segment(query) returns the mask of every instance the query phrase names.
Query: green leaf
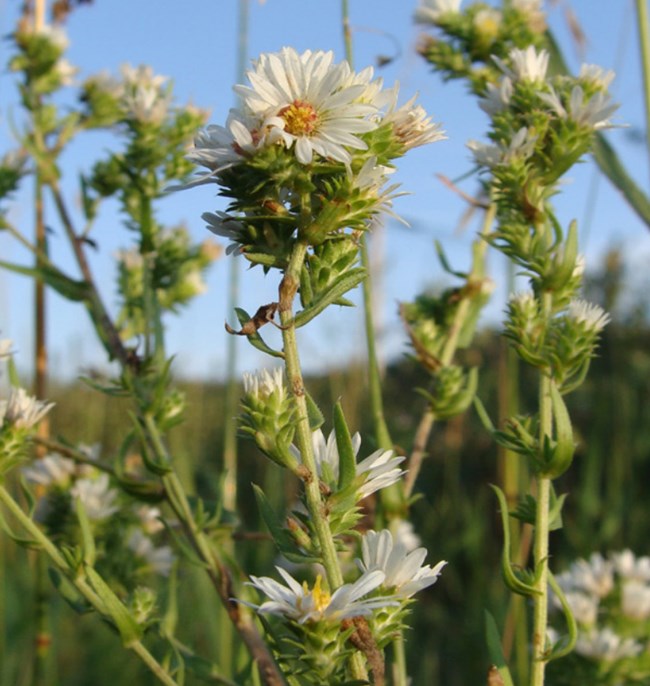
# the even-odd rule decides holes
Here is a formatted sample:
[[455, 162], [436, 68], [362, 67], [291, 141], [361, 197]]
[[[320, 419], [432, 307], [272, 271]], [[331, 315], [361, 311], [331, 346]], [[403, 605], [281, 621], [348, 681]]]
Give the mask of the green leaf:
[[69, 579], [63, 575], [57, 570], [48, 566], [48, 573], [54, 586], [62, 597], [71, 607], [74, 611], [80, 614], [88, 613], [93, 611], [93, 607], [89, 603], [80, 593]]
[[548, 569], [548, 576], [549, 584], [560, 602], [567, 625], [568, 632], [568, 636], [561, 639], [554, 645], [548, 657], [549, 661], [563, 657], [569, 654], [573, 649], [577, 640], [578, 632], [576, 621], [570, 606], [562, 589], [555, 578], [552, 572]]
[[43, 282], [52, 288], [65, 298], [72, 301], [83, 302], [89, 299], [91, 292], [88, 284], [84, 281], [73, 280], [54, 267], [49, 265], [43, 265], [39, 267], [27, 267], [0, 260], [0, 267], [19, 274], [32, 277]]
[[468, 276], [467, 272], [456, 271], [452, 269], [448, 260], [445, 253], [441, 243], [436, 239], [434, 242], [436, 252], [440, 263], [444, 271], [454, 276], [463, 280], [467, 280]]
[[356, 458], [351, 437], [340, 402], [337, 402], [334, 411], [334, 427], [339, 457], [339, 468], [338, 489], [342, 490], [354, 481], [356, 474]]
[[575, 447], [570, 416], [560, 392], [555, 384], [551, 384], [550, 393], [553, 416], [556, 429], [556, 441], [553, 449], [550, 453], [550, 461], [545, 463], [541, 475], [547, 478], [555, 479], [566, 471], [572, 463]]
[[310, 430], [313, 432], [322, 426], [325, 420], [322, 412], [310, 394], [307, 391], [305, 396], [306, 400], [309, 423]]
[[342, 274], [325, 290], [315, 296], [310, 306], [297, 313], [294, 320], [296, 328], [303, 326], [320, 313], [328, 306], [333, 303], [350, 290], [358, 285], [366, 277], [366, 270], [362, 267], [358, 267]]
[[81, 543], [84, 563], [92, 567], [96, 558], [96, 548], [91, 526], [83, 503], [81, 498], [75, 498], [75, 509], [80, 526], [81, 534]]
[[491, 484], [490, 486], [495, 493], [499, 501], [504, 539], [502, 554], [502, 571], [505, 583], [510, 590], [521, 595], [528, 596], [541, 593], [538, 589], [524, 582], [516, 575], [510, 559], [510, 542], [509, 515], [506, 497], [502, 490], [496, 486]]
[[[277, 351], [268, 346], [259, 334], [259, 330], [254, 333], [246, 336], [250, 344], [257, 349], [271, 356], [284, 359], [284, 353], [281, 351]], [[235, 308], [236, 315], [239, 321], [242, 326], [252, 318], [250, 316], [246, 311], [241, 308]]]
[[112, 619], [120, 634], [124, 646], [128, 648], [131, 647], [141, 639], [143, 631], [130, 613], [127, 607], [123, 604], [112, 590], [99, 574], [91, 566], [85, 566], [85, 572], [93, 588], [103, 603], [105, 614]]
[[489, 655], [492, 662], [501, 677], [504, 686], [515, 686], [507, 665], [506, 660], [501, 647], [501, 638], [495, 621], [489, 610], [484, 610], [486, 639]]

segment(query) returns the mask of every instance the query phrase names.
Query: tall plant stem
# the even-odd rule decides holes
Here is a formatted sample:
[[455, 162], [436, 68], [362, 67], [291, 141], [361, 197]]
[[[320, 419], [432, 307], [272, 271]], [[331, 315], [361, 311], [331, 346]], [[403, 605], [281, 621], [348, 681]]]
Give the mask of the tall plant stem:
[[649, 157], [650, 159], [650, 30], [648, 14], [647, 0], [636, 0], [636, 4], [637, 24], [639, 32], [639, 39], [641, 55], [643, 79], [643, 86], [646, 120], [645, 131]]
[[[180, 522], [188, 540], [204, 565], [209, 578], [220, 598], [230, 620], [259, 668], [265, 686], [284, 686], [285, 682], [268, 648], [247, 611], [234, 600], [235, 596], [230, 570], [220, 560], [214, 545], [195, 520], [187, 495], [176, 473], [172, 469], [162, 477], [163, 486], [169, 503]], [[149, 414], [142, 417], [143, 427], [151, 449], [160, 463], [171, 466], [172, 461], [154, 419]]]
[[[32, 520], [23, 511], [4, 486], [0, 486], [0, 501], [19, 523], [24, 530], [49, 558], [56, 568], [74, 585], [77, 590], [98, 612], [102, 613], [103, 602], [84, 578], [78, 574], [72, 574], [68, 563], [58, 549]], [[155, 659], [141, 641], [133, 639], [126, 647], [136, 653], [158, 679], [161, 682], [167, 686], [178, 686], [177, 683]]]
[[[279, 305], [287, 379], [296, 405], [297, 414], [296, 441], [301, 454], [301, 461], [306, 470], [304, 481], [306, 500], [321, 551], [322, 560], [329, 586], [332, 591], [343, 585], [343, 577], [339, 562], [334, 539], [327, 520], [319, 486], [318, 472], [313, 451], [311, 433], [306, 400], [304, 384], [298, 350], [293, 311], [293, 302], [299, 287], [301, 270], [307, 253], [307, 244], [298, 240], [294, 248], [279, 289]], [[367, 680], [367, 674], [361, 654], [356, 651], [350, 661], [351, 675], [356, 679]]]
[[[544, 682], [546, 661], [544, 657], [548, 617], [548, 562], [549, 540], [549, 516], [551, 479], [538, 476], [537, 487], [536, 516], [533, 546], [537, 593], [534, 597], [533, 626], [533, 657], [531, 686], [543, 686]], [[552, 422], [551, 388], [554, 382], [552, 378], [544, 373], [540, 378], [539, 401], [539, 436], [540, 446], [544, 446], [547, 438], [551, 436]], [[542, 316], [547, 320], [551, 313], [551, 295], [545, 292], [542, 296]]]
[[[412, 452], [409, 458], [407, 474], [405, 478], [405, 494], [407, 498], [411, 495], [424, 458], [426, 454], [426, 446], [435, 422], [435, 416], [431, 408], [426, 408], [416, 431]], [[479, 286], [485, 275], [485, 257], [488, 245], [485, 239], [493, 223], [497, 207], [491, 203], [485, 215], [480, 233], [473, 245], [472, 264], [465, 287], [469, 290]], [[448, 336], [440, 356], [440, 366], [447, 366], [452, 363], [458, 348], [459, 338], [469, 315], [471, 302], [469, 298], [463, 298], [455, 312], [454, 317], [449, 329]]]

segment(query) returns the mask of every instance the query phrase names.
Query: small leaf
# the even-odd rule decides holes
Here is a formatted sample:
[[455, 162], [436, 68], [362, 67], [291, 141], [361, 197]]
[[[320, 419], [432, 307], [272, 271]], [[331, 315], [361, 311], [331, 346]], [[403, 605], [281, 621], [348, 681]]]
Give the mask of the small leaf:
[[561, 394], [556, 385], [551, 383], [550, 394], [554, 421], [556, 429], [556, 440], [553, 448], [544, 451], [549, 461], [545, 459], [541, 475], [546, 478], [555, 479], [566, 471], [571, 465], [575, 449], [572, 426], [569, 414]]
[[484, 610], [485, 620], [485, 625], [486, 639], [489, 655], [492, 662], [496, 668], [501, 679], [503, 686], [515, 686], [510, 674], [501, 645], [501, 638], [495, 621], [489, 610]]
[[52, 288], [65, 298], [72, 301], [80, 302], [87, 301], [90, 296], [90, 288], [86, 282], [74, 280], [68, 277], [55, 267], [46, 264], [39, 267], [27, 267], [0, 260], [0, 267], [16, 273], [32, 277], [43, 282]]
[[467, 280], [468, 276], [467, 272], [463, 272], [457, 271], [452, 269], [448, 260], [445, 253], [441, 243], [437, 239], [434, 242], [436, 252], [441, 265], [444, 271], [454, 276], [463, 280]]
[[[255, 331], [255, 332], [246, 336], [247, 339], [252, 346], [261, 351], [271, 356], [284, 359], [284, 353], [281, 351], [276, 351], [266, 344], [259, 333], [259, 331]], [[251, 318], [246, 311], [241, 308], [234, 308], [239, 321], [242, 326], [251, 320]]]
[[310, 430], [313, 432], [322, 426], [325, 420], [322, 412], [310, 394], [306, 391], [306, 399], [309, 424]]
[[552, 649], [548, 658], [549, 661], [563, 657], [569, 654], [575, 646], [577, 640], [578, 632], [576, 621], [569, 604], [563, 591], [551, 571], [548, 569], [548, 578], [550, 586], [560, 602], [567, 625], [568, 633], [568, 637], [562, 639], [555, 644]]
[[74, 611], [80, 614], [84, 614], [93, 611], [93, 607], [88, 602], [79, 592], [68, 578], [55, 569], [49, 566], [48, 573], [53, 584], [61, 596], [71, 607]]
[[356, 475], [356, 457], [353, 446], [351, 437], [343, 412], [340, 402], [337, 402], [334, 411], [334, 427], [339, 458], [339, 468], [338, 489], [342, 490], [354, 481]]
[[80, 498], [75, 498], [75, 509], [80, 526], [81, 534], [81, 543], [84, 563], [92, 567], [96, 558], [96, 549], [91, 527], [84, 504]]
[[310, 321], [327, 307], [353, 288], [357, 286], [365, 277], [366, 271], [363, 267], [358, 267], [347, 272], [340, 276], [324, 291], [315, 296], [310, 306], [297, 313], [294, 320], [296, 328], [303, 326]]

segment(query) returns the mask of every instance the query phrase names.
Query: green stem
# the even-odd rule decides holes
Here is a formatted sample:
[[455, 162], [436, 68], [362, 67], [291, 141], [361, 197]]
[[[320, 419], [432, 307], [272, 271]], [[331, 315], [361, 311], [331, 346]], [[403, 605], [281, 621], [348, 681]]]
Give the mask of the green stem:
[[[230, 620], [258, 666], [265, 686], [284, 686], [285, 682], [266, 644], [259, 633], [248, 612], [244, 610], [243, 606], [234, 600], [235, 594], [230, 571], [219, 559], [215, 548], [207, 535], [196, 522], [185, 491], [175, 471], [170, 471], [162, 477], [163, 486], [169, 503], [179, 520], [190, 543], [204, 564], [208, 575], [221, 600]], [[154, 419], [149, 415], [145, 415], [143, 419], [147, 437], [158, 461], [171, 467], [172, 461]]]
[[[84, 598], [101, 614], [103, 605], [102, 601], [88, 583], [81, 577], [73, 575], [67, 562], [56, 547], [39, 527], [26, 515], [4, 486], [0, 486], [0, 501], [20, 524], [23, 528], [45, 553], [59, 570], [75, 587]], [[134, 651], [160, 681], [167, 686], [178, 686], [178, 684], [155, 659], [140, 640], [135, 640], [126, 647]]]
[[[294, 248], [279, 289], [280, 318], [281, 322], [287, 379], [296, 404], [297, 413], [296, 440], [306, 472], [304, 479], [306, 502], [321, 551], [322, 560], [329, 586], [332, 592], [343, 585], [343, 576], [339, 562], [334, 539], [328, 523], [321, 495], [317, 469], [314, 455], [303, 379], [297, 344], [293, 310], [293, 302], [299, 286], [301, 270], [307, 254], [307, 244], [299, 240]], [[367, 680], [367, 674], [361, 654], [357, 652], [350, 658], [350, 670], [354, 679]]]
[[[531, 681], [531, 686], [543, 686], [546, 666], [545, 654], [548, 614], [548, 562], [549, 540], [549, 515], [551, 479], [539, 477], [537, 483], [536, 517], [533, 548], [537, 593], [534, 597], [533, 624], [533, 659]], [[551, 390], [553, 382], [552, 378], [544, 373], [540, 379], [539, 400], [539, 437], [541, 447], [552, 434], [552, 417]], [[550, 318], [552, 305], [552, 296], [545, 292], [542, 296], [542, 316], [546, 322]]]
[[639, 32], [639, 41], [641, 50], [641, 54], [643, 78], [643, 83], [644, 101], [646, 113], [646, 140], [650, 154], [650, 50], [650, 34], [648, 14], [647, 0], [636, 0], [636, 4], [637, 24]]

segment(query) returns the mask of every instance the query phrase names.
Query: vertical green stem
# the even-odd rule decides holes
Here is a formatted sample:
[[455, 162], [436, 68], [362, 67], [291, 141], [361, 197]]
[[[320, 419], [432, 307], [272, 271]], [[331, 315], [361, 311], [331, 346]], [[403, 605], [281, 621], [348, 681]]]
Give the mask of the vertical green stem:
[[[532, 638], [533, 646], [533, 659], [531, 681], [531, 686], [543, 686], [546, 662], [544, 656], [547, 629], [548, 593], [549, 514], [551, 479], [539, 477], [537, 483], [536, 517], [533, 546], [537, 593], [534, 597], [533, 632]], [[547, 438], [552, 434], [552, 419], [551, 388], [554, 380], [544, 372], [540, 378], [539, 401], [539, 433], [540, 447], [544, 445]], [[551, 314], [551, 295], [545, 292], [542, 296], [542, 315], [547, 321]]]
[[639, 32], [639, 40], [641, 52], [643, 79], [643, 86], [646, 115], [646, 140], [648, 147], [648, 151], [650, 156], [650, 31], [648, 13], [647, 0], [636, 0], [636, 4], [637, 24]]

